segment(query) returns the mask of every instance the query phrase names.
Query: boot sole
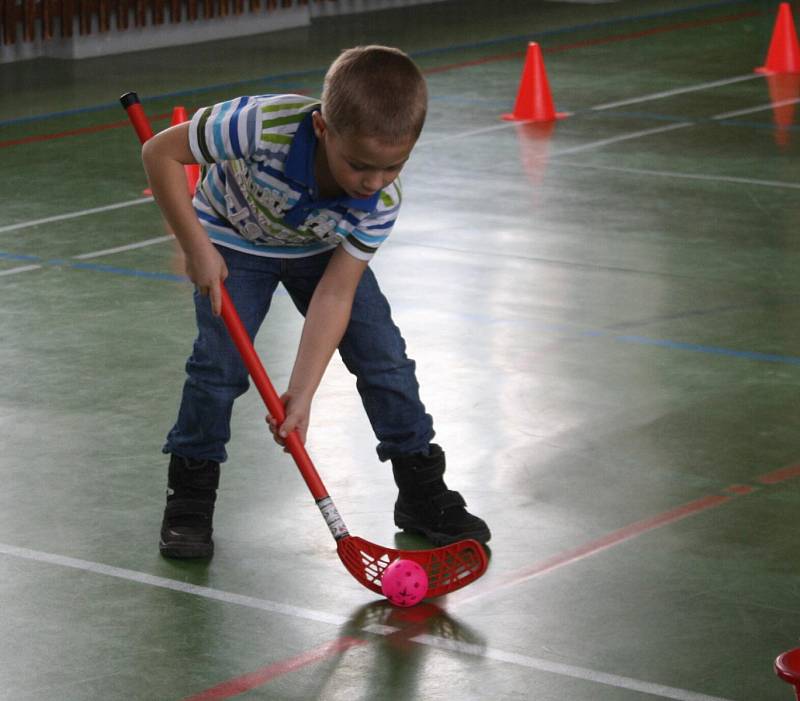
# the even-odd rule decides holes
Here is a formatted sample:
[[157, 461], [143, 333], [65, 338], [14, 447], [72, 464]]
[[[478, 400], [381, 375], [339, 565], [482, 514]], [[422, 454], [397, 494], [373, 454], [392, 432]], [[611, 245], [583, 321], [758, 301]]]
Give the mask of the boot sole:
[[173, 559], [194, 559], [209, 558], [213, 556], [214, 550], [213, 542], [207, 544], [189, 543], [165, 543], [162, 539], [159, 542], [159, 550], [161, 555], [166, 558]]
[[410, 520], [406, 520], [401, 517], [395, 517], [395, 525], [406, 532], [424, 536], [428, 540], [437, 547], [449, 545], [467, 539], [473, 539], [482, 544], [486, 544], [491, 539], [491, 534], [488, 529], [482, 529], [471, 532], [465, 532], [455, 535], [442, 533], [425, 528]]

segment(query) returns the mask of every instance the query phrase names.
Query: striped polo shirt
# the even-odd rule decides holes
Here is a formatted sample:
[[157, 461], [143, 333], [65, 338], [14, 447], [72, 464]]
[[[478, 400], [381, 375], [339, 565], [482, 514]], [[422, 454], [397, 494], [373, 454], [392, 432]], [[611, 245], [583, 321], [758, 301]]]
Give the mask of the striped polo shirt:
[[320, 200], [314, 175], [314, 160], [317, 142], [312, 125], [312, 113], [319, 108], [318, 100], [298, 95], [265, 95], [252, 97], [242, 97], [198, 110], [191, 119], [189, 134], [191, 151], [198, 162], [204, 165], [203, 175], [195, 194], [193, 207], [212, 240], [217, 244], [255, 255], [283, 258], [309, 256], [343, 245], [350, 255], [368, 261], [392, 230], [400, 206], [401, 194], [398, 180], [366, 200], [345, 196]]

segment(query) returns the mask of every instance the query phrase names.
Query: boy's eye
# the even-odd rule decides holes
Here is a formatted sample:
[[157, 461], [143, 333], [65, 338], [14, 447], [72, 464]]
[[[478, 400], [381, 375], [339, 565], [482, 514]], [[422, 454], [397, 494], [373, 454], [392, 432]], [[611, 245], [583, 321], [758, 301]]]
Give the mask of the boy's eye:
[[[378, 170], [371, 166], [355, 163], [348, 161], [348, 166], [353, 170], [359, 172], [363, 172], [373, 170]], [[384, 170], [387, 172], [396, 172], [401, 170], [404, 164], [397, 164], [386, 167]]]

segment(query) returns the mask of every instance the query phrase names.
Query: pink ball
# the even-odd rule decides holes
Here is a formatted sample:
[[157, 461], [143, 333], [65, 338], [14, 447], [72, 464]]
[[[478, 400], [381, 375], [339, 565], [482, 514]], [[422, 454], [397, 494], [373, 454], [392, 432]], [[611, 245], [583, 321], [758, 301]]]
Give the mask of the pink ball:
[[427, 595], [428, 583], [427, 574], [422, 566], [411, 560], [396, 559], [384, 571], [381, 578], [383, 592], [389, 601], [395, 605], [403, 607], [410, 607], [420, 602]]

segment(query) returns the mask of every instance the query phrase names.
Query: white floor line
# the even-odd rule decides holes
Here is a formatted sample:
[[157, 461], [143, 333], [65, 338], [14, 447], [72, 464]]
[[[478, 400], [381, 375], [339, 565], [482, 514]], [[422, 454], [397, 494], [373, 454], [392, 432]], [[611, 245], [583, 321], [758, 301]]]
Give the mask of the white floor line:
[[[137, 571], [0, 543], [0, 554], [28, 561], [64, 567], [200, 597], [207, 599], [301, 619], [342, 627], [350, 620], [343, 616], [242, 595], [152, 575]], [[442, 650], [489, 659], [513, 665], [624, 689], [633, 690], [676, 701], [732, 701], [728, 699], [706, 695], [620, 676], [522, 655], [480, 645], [474, 645], [436, 636], [421, 635], [411, 638], [413, 642]], [[372, 634], [389, 635], [398, 631], [395, 627], [367, 625], [363, 630]]]
[[554, 159], [550, 162], [554, 165], [580, 169], [592, 169], [636, 175], [707, 181], [714, 182], [722, 182], [754, 186], [790, 189], [800, 189], [800, 183], [784, 181], [775, 181], [729, 176], [695, 174], [670, 171], [664, 171], [577, 163]]
[[589, 108], [594, 111], [601, 111], [661, 99], [683, 94], [705, 90], [764, 77], [761, 74], [753, 73], [715, 81], [698, 84], [628, 99], [599, 105]]
[[675, 701], [732, 701], [721, 697], [713, 696], [673, 687], [643, 681], [628, 677], [600, 672], [594, 670], [532, 657], [431, 635], [424, 634], [411, 638], [411, 641], [438, 649], [493, 660], [563, 676], [600, 684], [620, 689], [635, 691]]
[[33, 265], [21, 266], [1, 271], [0, 272], [0, 276], [7, 276], [30, 271], [39, 269], [43, 267], [42, 265]]
[[719, 114], [711, 117], [712, 120], [722, 120], [745, 115], [800, 103], [800, 98], [792, 98], [788, 99], [769, 103], [750, 108], [743, 109]]
[[100, 563], [42, 552], [0, 543], [0, 553], [25, 560], [60, 566], [160, 588], [214, 600], [301, 619], [341, 626], [348, 622], [348, 618], [339, 615], [288, 605], [187, 583], [132, 570], [105, 565]]
[[0, 233], [5, 233], [39, 225], [61, 221], [132, 206], [146, 203], [153, 202], [153, 197], [147, 197], [89, 209], [44, 218], [0, 227]]
[[[680, 122], [650, 129], [633, 132], [551, 152], [546, 156], [551, 162], [578, 168], [577, 164], [564, 163], [558, 162], [560, 157], [598, 148], [608, 145], [694, 126], [694, 122]], [[72, 258], [83, 260], [135, 249], [161, 243], [175, 237], [168, 235], [121, 246], [77, 255]], [[672, 176], [701, 179], [714, 179], [731, 182], [790, 187], [795, 188], [793, 184], [774, 183], [721, 176], [714, 178], [703, 176], [696, 176], [676, 174]], [[423, 143], [430, 144], [506, 128], [517, 122], [506, 122], [483, 129], [464, 132], [437, 140]], [[90, 213], [152, 201], [152, 197], [97, 209], [74, 213], [70, 215], [62, 215], [62, 219], [75, 217]], [[619, 171], [655, 175], [669, 175], [656, 171], [652, 171], [618, 168]], [[6, 275], [35, 269], [42, 266], [29, 266], [10, 270], [0, 273]], [[13, 225], [21, 229], [23, 224]], [[50, 221], [59, 219], [53, 216]], [[32, 225], [36, 222], [31, 222], [27, 225]], [[0, 233], [5, 229], [0, 228]]]
[[603, 147], [612, 144], [676, 130], [693, 126], [694, 122], [680, 122], [665, 126], [633, 132], [568, 148], [560, 149], [556, 149], [547, 156], [548, 159]]
[[[620, 101], [594, 106], [588, 109], [595, 111], [607, 110], [615, 108], [713, 88], [763, 77], [761, 74], [754, 73], [660, 92]], [[15, 231], [33, 226], [65, 220], [137, 205], [154, 201], [151, 196], [85, 210], [0, 227], [0, 233]], [[501, 130], [523, 122], [508, 121], [503, 123], [428, 140], [419, 141], [416, 147], [423, 147]], [[596, 142], [561, 153], [570, 153], [593, 148], [662, 131], [689, 126], [691, 123], [681, 123], [670, 127], [651, 131], [639, 132], [611, 140]], [[717, 115], [711, 119], [722, 119], [739, 114], [747, 114], [750, 110]], [[762, 108], [755, 108], [751, 111], [759, 111], [773, 105]], [[785, 103], [775, 103], [779, 106]]]
[[[168, 235], [145, 240], [135, 243], [103, 250], [95, 251], [73, 256], [73, 259], [85, 260], [141, 248], [161, 243], [174, 239], [173, 235]], [[44, 267], [42, 264], [31, 264], [33, 265], [20, 266], [0, 271], [0, 276], [8, 276], [40, 269]]]
[[449, 141], [492, 132], [508, 128], [517, 124], [527, 123], [524, 121], [504, 121], [503, 123], [497, 124], [487, 127], [475, 129], [437, 138], [421, 141], [416, 144], [416, 148], [437, 144]]
[[74, 256], [74, 259], [84, 260], [141, 248], [168, 241], [174, 238], [171, 234], [130, 244], [102, 250], [90, 252]]

